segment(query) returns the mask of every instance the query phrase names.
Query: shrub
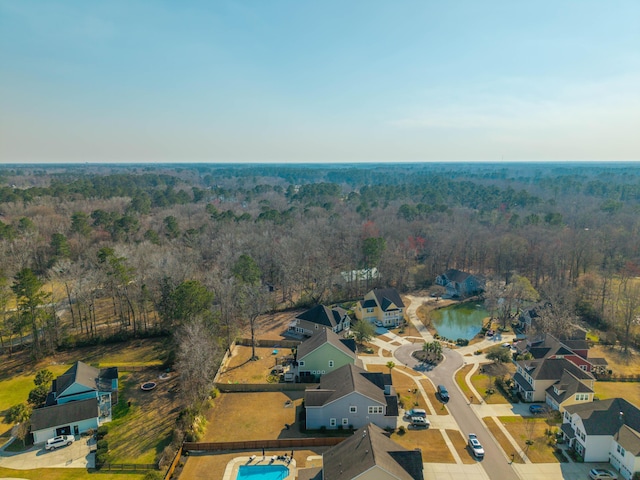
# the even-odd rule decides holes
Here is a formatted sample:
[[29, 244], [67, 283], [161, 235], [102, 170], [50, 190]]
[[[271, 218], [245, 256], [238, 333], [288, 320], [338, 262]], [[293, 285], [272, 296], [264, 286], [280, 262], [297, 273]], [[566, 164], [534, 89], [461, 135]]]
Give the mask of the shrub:
[[105, 450], [97, 450], [96, 453], [95, 461], [96, 467], [98, 469], [103, 465], [108, 462], [108, 452]]
[[458, 338], [455, 343], [459, 346], [466, 346], [469, 344], [469, 340], [461, 338]]
[[98, 440], [102, 439], [103, 438], [107, 435], [109, 430], [109, 426], [107, 425], [101, 425], [97, 430], [97, 436]]
[[108, 441], [104, 439], [100, 440], [98, 440], [97, 445], [97, 449], [99, 450], [103, 450], [108, 451]]
[[398, 429], [398, 434], [400, 435], [404, 435], [406, 433], [406, 429], [405, 426], [401, 425]]
[[164, 474], [163, 476], [162, 472], [156, 471], [148, 471], [143, 478], [143, 480], [163, 480], [164, 478]]

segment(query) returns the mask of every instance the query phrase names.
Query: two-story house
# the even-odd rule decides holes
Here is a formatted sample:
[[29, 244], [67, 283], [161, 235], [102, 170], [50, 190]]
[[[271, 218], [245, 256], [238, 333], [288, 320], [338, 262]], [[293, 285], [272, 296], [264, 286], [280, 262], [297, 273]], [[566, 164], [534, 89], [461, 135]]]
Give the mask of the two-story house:
[[295, 334], [309, 337], [326, 328], [330, 329], [336, 333], [349, 330], [351, 321], [347, 311], [340, 307], [334, 307], [330, 308], [322, 305], [318, 305], [298, 315], [288, 326], [288, 331]]
[[398, 480], [423, 480], [423, 464], [420, 450], [409, 450], [401, 446], [389, 438], [383, 430], [373, 424], [369, 424], [356, 431], [353, 435], [326, 451], [322, 457], [323, 466], [319, 468], [298, 470], [298, 480], [342, 480], [363, 479]]
[[438, 285], [445, 287], [446, 292], [445, 296], [452, 298], [463, 298], [479, 294], [483, 292], [485, 288], [485, 280], [482, 276], [478, 276], [455, 269], [450, 269], [442, 274], [437, 276], [435, 282]]
[[397, 327], [403, 322], [405, 306], [400, 296], [396, 290], [392, 288], [387, 288], [383, 289], [374, 289], [365, 295], [364, 299], [357, 303], [354, 312], [357, 319], [371, 322], [378, 326], [391, 327]]
[[44, 407], [36, 409], [32, 412], [31, 421], [31, 429], [34, 439], [34, 443], [40, 443], [58, 435], [78, 435], [91, 429], [95, 429], [102, 424], [111, 421], [111, 405], [117, 402], [118, 382], [118, 371], [116, 367], [101, 369], [97, 369], [79, 361], [62, 375], [54, 379]]
[[530, 353], [534, 360], [546, 359], [563, 358], [570, 361], [583, 370], [592, 373], [604, 373], [607, 367], [607, 361], [603, 358], [599, 358], [589, 357], [589, 347], [588, 342], [584, 339], [570, 339], [560, 340], [549, 334], [543, 334], [535, 338], [522, 340], [516, 346], [516, 350], [518, 354]]
[[297, 347], [296, 354], [296, 359], [299, 378], [302, 383], [311, 383], [315, 381], [323, 375], [330, 373], [347, 364], [355, 364], [357, 359], [356, 350], [356, 345], [354, 339], [345, 339], [341, 338], [330, 329], [324, 328], [314, 335], [304, 341]]
[[[547, 402], [553, 409], [569, 400], [563, 394], [576, 388], [577, 397], [573, 397], [575, 402], [589, 401], [593, 400], [593, 389], [595, 378], [588, 372], [578, 367], [569, 360], [562, 358], [545, 358], [532, 360], [516, 361], [516, 372], [513, 379], [518, 391], [525, 402]], [[574, 379], [588, 387], [583, 391], [582, 387], [568, 387]], [[553, 395], [548, 400], [547, 395], [552, 393], [558, 396], [555, 401]], [[551, 389], [548, 393], [548, 389], [555, 385], [556, 389]], [[585, 392], [587, 396], [583, 397]]]
[[304, 398], [307, 429], [319, 429], [323, 427], [328, 429], [347, 428], [352, 427], [357, 429], [371, 423], [383, 428], [396, 428], [398, 413], [398, 398], [392, 384], [391, 375], [378, 372], [369, 372], [352, 364], [348, 364], [321, 377], [319, 386], [312, 388], [306, 388]]
[[614, 398], [585, 404], [574, 405], [566, 407], [563, 417], [563, 423], [561, 428], [564, 438], [586, 462], [610, 462], [613, 467], [618, 470], [625, 479], [630, 479], [634, 473], [640, 471], [640, 409], [623, 398]]

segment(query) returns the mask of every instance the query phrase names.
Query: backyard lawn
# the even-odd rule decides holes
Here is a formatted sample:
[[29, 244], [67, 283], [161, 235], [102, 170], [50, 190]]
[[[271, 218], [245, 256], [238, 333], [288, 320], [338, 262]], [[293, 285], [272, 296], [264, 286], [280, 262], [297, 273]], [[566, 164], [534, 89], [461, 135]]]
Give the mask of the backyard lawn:
[[[288, 438], [299, 436], [299, 425], [296, 421], [298, 411], [300, 410], [304, 393], [303, 391], [293, 391], [289, 392], [266, 392], [224, 393], [215, 399], [212, 407], [207, 414], [207, 420], [206, 431], [201, 441], [206, 442], [219, 442], [241, 440], [260, 440], [265, 439]], [[291, 425], [290, 429], [286, 429], [285, 424]]]
[[[283, 356], [291, 355], [291, 349], [287, 348], [276, 348], [256, 347], [255, 351], [258, 358], [257, 360], [250, 360], [252, 355], [252, 348], [249, 346], [236, 345], [230, 358], [219, 377], [219, 383], [228, 383], [233, 384], [237, 383], [246, 384], [251, 384], [266, 383], [272, 369], [281, 360]], [[278, 354], [272, 354], [277, 350]]]
[[608, 347], [600, 345], [595, 345], [589, 349], [589, 357], [594, 358], [603, 357], [608, 361], [608, 368], [612, 370], [614, 375], [627, 376], [640, 375], [640, 353], [630, 349], [626, 354], [621, 349], [617, 348]]
[[[502, 364], [489, 363], [481, 365], [481, 368], [472, 375], [470, 380], [474, 387], [483, 397], [484, 402], [488, 404], [506, 404], [510, 403], [495, 386], [495, 378], [500, 377], [506, 377], [515, 372], [515, 367], [511, 364]], [[494, 393], [488, 394], [487, 392], [491, 388]]]
[[640, 408], [640, 383], [634, 382], [612, 382], [596, 381], [594, 387], [597, 398], [601, 400], [618, 397], [623, 398]]
[[[156, 463], [156, 457], [170, 442], [176, 418], [180, 409], [178, 401], [174, 392], [178, 381], [176, 376], [164, 381], [158, 380], [159, 371], [150, 371], [120, 374], [120, 400], [118, 406], [114, 408], [113, 421], [108, 423], [109, 431], [107, 439], [109, 443], [109, 458], [112, 463]], [[142, 391], [138, 386], [147, 381], [157, 381], [157, 387], [151, 391]]]

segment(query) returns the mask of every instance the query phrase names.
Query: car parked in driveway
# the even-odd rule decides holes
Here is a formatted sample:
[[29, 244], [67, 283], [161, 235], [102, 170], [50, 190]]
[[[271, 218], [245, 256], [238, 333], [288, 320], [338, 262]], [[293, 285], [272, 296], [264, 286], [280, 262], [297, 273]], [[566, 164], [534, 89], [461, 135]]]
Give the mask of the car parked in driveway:
[[420, 427], [429, 428], [430, 426], [430, 420], [424, 417], [417, 416], [411, 418], [411, 425], [415, 427]]
[[592, 469], [589, 473], [589, 478], [593, 480], [617, 480], [618, 476], [613, 472], [609, 470], [601, 469]]
[[483, 458], [485, 453], [483, 448], [477, 437], [474, 433], [468, 433], [468, 444], [473, 454], [477, 458]]
[[426, 410], [417, 408], [415, 408], [409, 410], [405, 412], [405, 417], [411, 419], [409, 418], [416, 417], [421, 417], [426, 418], [427, 414], [426, 415]]
[[437, 392], [440, 399], [443, 403], [447, 403], [450, 399], [448, 391], [444, 385], [438, 385], [437, 388]]
[[531, 414], [537, 415], [538, 414], [542, 414], [546, 412], [546, 408], [543, 406], [534, 404], [529, 406], [529, 410]]
[[50, 439], [46, 441], [45, 446], [45, 450], [54, 450], [57, 448], [71, 445], [75, 440], [74, 436], [70, 435], [60, 435], [62, 436], [57, 436]]

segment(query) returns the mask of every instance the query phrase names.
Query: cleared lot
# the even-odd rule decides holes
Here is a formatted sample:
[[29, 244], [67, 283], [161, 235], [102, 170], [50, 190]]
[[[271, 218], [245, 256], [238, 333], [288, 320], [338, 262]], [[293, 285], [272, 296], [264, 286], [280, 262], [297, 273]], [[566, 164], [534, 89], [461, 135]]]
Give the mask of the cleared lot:
[[[213, 408], [207, 413], [207, 426], [205, 434], [201, 441], [206, 442], [215, 442], [245, 440], [255, 440], [298, 437], [302, 435], [299, 431], [295, 416], [301, 407], [304, 392], [294, 391], [292, 392], [261, 392], [239, 393], [225, 393], [215, 400]], [[285, 424], [293, 425], [289, 429], [285, 428]], [[291, 406], [286, 406], [289, 402]]]

